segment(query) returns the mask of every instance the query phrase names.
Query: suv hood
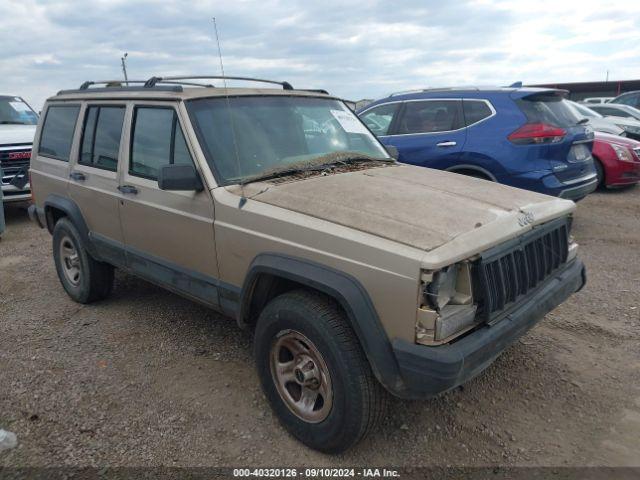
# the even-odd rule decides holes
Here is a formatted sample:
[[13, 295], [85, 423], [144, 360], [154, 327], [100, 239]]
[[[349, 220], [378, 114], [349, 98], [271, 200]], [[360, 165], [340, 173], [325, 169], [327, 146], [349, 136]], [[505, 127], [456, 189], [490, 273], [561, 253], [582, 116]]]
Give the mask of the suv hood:
[[[245, 186], [245, 194], [248, 198], [339, 224], [426, 251], [431, 251], [456, 239], [456, 253], [444, 252], [450, 257], [463, 255], [476, 248], [491, 246], [521, 233], [534, 225], [571, 212], [575, 206], [573, 202], [444, 171], [406, 165], [394, 165], [375, 168], [278, 183], [267, 182], [253, 183]], [[229, 187], [235, 193], [239, 193], [239, 186]]]
[[36, 129], [36, 125], [11, 125], [0, 125], [0, 146], [16, 144], [32, 144], [34, 139]]

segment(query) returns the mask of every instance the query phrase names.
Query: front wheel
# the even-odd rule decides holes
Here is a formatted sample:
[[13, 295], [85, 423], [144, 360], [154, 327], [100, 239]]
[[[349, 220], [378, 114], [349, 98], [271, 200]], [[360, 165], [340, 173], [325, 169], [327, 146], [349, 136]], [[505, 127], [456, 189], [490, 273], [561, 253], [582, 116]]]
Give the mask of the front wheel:
[[254, 349], [258, 373], [265, 395], [284, 427], [295, 437], [309, 447], [328, 453], [339, 453], [358, 443], [382, 418], [386, 402], [386, 393], [373, 375], [358, 340], [342, 312], [332, 300], [320, 294], [301, 290], [283, 294], [270, 302], [260, 315], [255, 332]]

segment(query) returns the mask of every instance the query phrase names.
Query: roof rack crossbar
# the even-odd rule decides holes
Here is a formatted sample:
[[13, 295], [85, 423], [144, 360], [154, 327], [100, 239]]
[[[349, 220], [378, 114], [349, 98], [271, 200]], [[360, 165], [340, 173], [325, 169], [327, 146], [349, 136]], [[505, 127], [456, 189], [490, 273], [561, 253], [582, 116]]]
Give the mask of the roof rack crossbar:
[[454, 90], [467, 90], [478, 91], [481, 89], [476, 86], [462, 86], [458, 87], [438, 87], [417, 89], [401, 91], [391, 93], [389, 96], [396, 96], [410, 94], [414, 93], [443, 91], [444, 92]]
[[289, 82], [283, 81], [282, 82], [278, 81], [247, 77], [223, 76], [215, 76], [211, 75], [199, 76], [182, 76], [160, 77], [152, 77], [147, 80], [144, 85], [145, 87], [150, 88], [154, 86], [158, 83], [167, 83], [167, 81], [198, 80], [214, 79], [225, 80], [235, 80], [256, 82], [273, 84], [282, 86], [284, 90], [293, 90], [292, 86]]
[[[108, 80], [106, 81], [87, 81], [82, 84], [79, 89], [82, 90], [86, 90], [90, 87], [94, 85], [110, 85], [123, 87], [128, 85], [126, 84], [140, 84], [146, 86], [147, 80], [130, 80], [126, 81], [122, 80]], [[162, 80], [155, 83], [177, 85], [198, 86], [196, 87], [211, 88], [215, 86], [211, 84], [205, 84], [193, 82], [179, 81]]]

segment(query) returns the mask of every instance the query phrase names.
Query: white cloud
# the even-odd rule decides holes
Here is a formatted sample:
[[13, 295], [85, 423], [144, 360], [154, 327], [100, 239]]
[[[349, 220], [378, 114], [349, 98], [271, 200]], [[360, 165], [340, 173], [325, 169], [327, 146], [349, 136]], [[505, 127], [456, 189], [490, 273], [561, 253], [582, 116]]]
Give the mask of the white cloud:
[[640, 2], [634, 0], [605, 3], [594, 0], [543, 0], [533, 3], [523, 0], [470, 0], [466, 2], [445, 3], [433, 0], [414, 0], [390, 3], [376, 0], [306, 2], [277, 0], [223, 2], [211, 0], [184, 2], [177, 0], [101, 0], [87, 3], [83, 0], [1, 0], [0, 5], [0, 92], [22, 95], [37, 106], [59, 89], [74, 87], [89, 79], [121, 78], [120, 56], [127, 51], [130, 78], [144, 78], [154, 75], [186, 73], [219, 74], [219, 67], [211, 17], [217, 16], [227, 74], [285, 79], [302, 88], [325, 88], [347, 98], [377, 97], [392, 91], [428, 86], [506, 84], [518, 80], [530, 83], [601, 80], [609, 69], [611, 78], [640, 78]]

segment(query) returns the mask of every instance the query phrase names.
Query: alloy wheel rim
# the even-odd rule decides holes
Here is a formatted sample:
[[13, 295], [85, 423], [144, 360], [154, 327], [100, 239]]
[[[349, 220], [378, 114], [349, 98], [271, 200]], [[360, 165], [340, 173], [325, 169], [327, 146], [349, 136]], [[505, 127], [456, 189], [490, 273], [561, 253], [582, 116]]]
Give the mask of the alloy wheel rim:
[[66, 278], [74, 287], [80, 285], [81, 275], [80, 258], [77, 250], [73, 242], [70, 237], [64, 236], [60, 243], [60, 255], [63, 272]]
[[300, 333], [292, 330], [279, 332], [271, 347], [270, 358], [271, 374], [279, 394], [291, 412], [304, 421], [310, 423], [318, 423], [324, 420], [329, 415], [332, 406], [333, 394], [331, 379], [327, 366], [320, 352], [310, 340]]

